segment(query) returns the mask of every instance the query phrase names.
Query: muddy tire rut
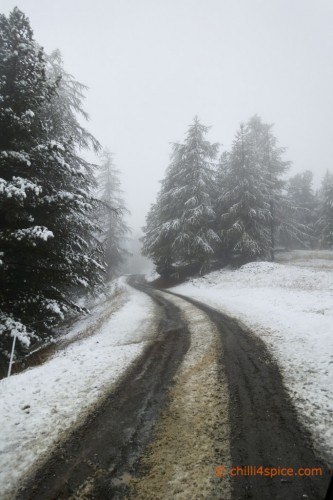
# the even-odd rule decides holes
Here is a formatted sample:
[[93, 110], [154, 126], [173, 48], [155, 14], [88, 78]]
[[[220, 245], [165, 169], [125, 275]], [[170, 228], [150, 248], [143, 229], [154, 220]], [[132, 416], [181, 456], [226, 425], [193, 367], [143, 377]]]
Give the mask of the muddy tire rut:
[[207, 316], [192, 305], [170, 295], [168, 299], [182, 310], [182, 315], [191, 333], [191, 345], [185, 356], [175, 377], [173, 386], [169, 392], [168, 403], [154, 429], [153, 439], [145, 455], [141, 460], [141, 477], [131, 482], [134, 486], [133, 497], [140, 500], [211, 498], [230, 498], [230, 484], [227, 477], [222, 481], [214, 475], [214, 465], [220, 463], [230, 466], [228, 406], [228, 392], [226, 380], [219, 380], [218, 362], [219, 354], [218, 332], [215, 326], [208, 320]]
[[78, 498], [96, 498], [107, 499], [125, 498], [129, 490], [126, 477], [130, 473], [149, 442], [152, 428], [166, 400], [169, 388], [180, 364], [190, 344], [190, 333], [181, 318], [177, 308], [163, 298], [155, 298], [161, 309], [161, 317], [158, 334], [139, 357], [126, 372], [116, 387], [72, 434], [55, 448], [47, 462], [28, 479], [15, 497], [19, 499], [43, 500]]

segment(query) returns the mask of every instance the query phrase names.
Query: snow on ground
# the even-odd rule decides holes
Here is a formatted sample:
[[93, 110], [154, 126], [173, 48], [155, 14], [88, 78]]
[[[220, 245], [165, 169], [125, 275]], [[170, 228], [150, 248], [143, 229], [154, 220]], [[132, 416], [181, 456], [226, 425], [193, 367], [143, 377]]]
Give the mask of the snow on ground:
[[217, 309], [241, 320], [266, 343], [280, 365], [286, 386], [293, 400], [302, 420], [312, 433], [315, 446], [332, 465], [333, 461], [333, 266], [333, 252], [310, 254], [311, 259], [303, 252], [292, 252], [279, 257], [282, 263], [250, 263], [237, 270], [226, 269], [217, 271], [173, 288], [175, 292], [197, 299]]
[[[29, 468], [33, 467], [64, 435], [74, 425], [78, 424], [81, 420], [141, 352], [156, 330], [154, 315], [155, 307], [151, 299], [143, 293], [135, 291], [122, 282], [128, 301], [106, 321], [95, 334], [76, 343], [59, 352], [42, 366], [30, 369], [22, 373], [0, 381], [0, 484], [1, 498], [13, 498], [12, 494], [19, 481], [23, 478]], [[76, 329], [81, 330], [77, 324]]]
[[154, 270], [152, 270], [145, 275], [145, 280], [149, 283], [150, 283], [154, 281], [160, 277], [160, 275]]
[[67, 321], [61, 326], [57, 328], [57, 335], [54, 340], [58, 345], [58, 347], [67, 346], [71, 341], [75, 341], [79, 338], [88, 336], [92, 333], [95, 333], [108, 316], [122, 307], [127, 300], [128, 292], [128, 287], [124, 285], [124, 277], [120, 277], [110, 282], [105, 292], [96, 297], [84, 297], [78, 301], [78, 305], [85, 308], [90, 312], [85, 316], [77, 318], [79, 319], [74, 318], [73, 322], [68, 329]]

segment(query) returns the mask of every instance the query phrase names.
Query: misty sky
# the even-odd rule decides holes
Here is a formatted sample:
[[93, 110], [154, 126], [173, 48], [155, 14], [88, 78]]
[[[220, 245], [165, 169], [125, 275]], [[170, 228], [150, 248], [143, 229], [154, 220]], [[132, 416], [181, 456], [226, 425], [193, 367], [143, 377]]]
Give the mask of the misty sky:
[[30, 19], [36, 40], [49, 52], [58, 47], [63, 55], [66, 70], [89, 87], [85, 107], [91, 118], [88, 128], [102, 144], [115, 153], [115, 161], [122, 174], [121, 179], [128, 207], [132, 213], [130, 224], [135, 229], [143, 225], [147, 211], [154, 200], [169, 161], [170, 143], [183, 140], [185, 132], [196, 114], [205, 125], [211, 125], [209, 140], [222, 143], [225, 150], [230, 147], [234, 134], [240, 123], [256, 113], [266, 122], [275, 124], [274, 131], [281, 145], [289, 148], [284, 158], [294, 162], [290, 174], [309, 169], [314, 172], [316, 187], [327, 169], [333, 171], [333, 2], [329, 0], [59, 0], [0, 0], [1, 12], [7, 14], [16, 4]]

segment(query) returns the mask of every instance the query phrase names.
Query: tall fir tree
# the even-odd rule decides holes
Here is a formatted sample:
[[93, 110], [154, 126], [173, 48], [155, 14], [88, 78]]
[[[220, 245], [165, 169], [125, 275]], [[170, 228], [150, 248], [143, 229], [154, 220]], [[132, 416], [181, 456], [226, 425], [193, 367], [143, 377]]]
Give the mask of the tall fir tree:
[[[272, 125], [263, 123], [260, 117], [256, 115], [249, 119], [238, 137], [242, 136], [242, 142], [246, 152], [245, 156], [248, 160], [244, 164], [244, 180], [248, 174], [253, 176], [251, 181], [240, 180], [239, 186], [235, 186], [234, 196], [240, 200], [247, 196], [247, 186], [253, 190], [257, 189], [258, 205], [261, 209], [255, 213], [260, 215], [255, 224], [256, 232], [252, 227], [251, 232], [253, 239], [247, 238], [248, 244], [252, 246], [252, 258], [250, 252], [242, 251], [244, 259], [267, 258], [274, 259], [274, 248], [279, 245], [285, 245], [291, 241], [296, 241], [301, 244], [309, 240], [309, 231], [306, 225], [301, 222], [298, 217], [300, 210], [288, 194], [286, 188], [286, 181], [282, 178], [290, 166], [290, 162], [283, 159], [285, 148], [279, 147], [276, 138], [272, 132]], [[229, 167], [229, 174], [225, 179], [225, 173], [228, 169], [224, 164], [237, 165], [231, 159], [226, 152], [219, 166], [218, 181], [219, 189], [222, 193], [218, 199], [217, 211], [229, 222], [233, 220], [230, 204], [230, 193], [226, 195], [232, 174]], [[223, 235], [225, 240], [222, 244], [222, 249], [230, 251], [229, 245], [231, 232], [241, 231], [246, 227], [251, 227], [248, 220], [247, 225], [242, 224], [229, 229], [227, 234], [222, 222]], [[255, 252], [253, 244], [256, 240], [258, 244]], [[231, 253], [239, 254], [239, 244], [236, 250]], [[252, 197], [252, 202], [255, 206], [255, 197]], [[247, 210], [251, 208], [249, 203]]]
[[29, 259], [29, 255], [38, 247], [45, 247], [54, 236], [48, 228], [37, 223], [35, 213], [41, 204], [42, 188], [38, 174], [43, 167], [43, 159], [38, 148], [40, 142], [46, 141], [46, 132], [41, 128], [38, 116], [41, 108], [54, 94], [56, 85], [47, 81], [45, 70], [46, 63], [43, 51], [36, 47], [29, 21], [16, 7], [7, 19], [5, 15], [0, 15], [0, 126], [1, 130], [0, 141], [0, 242], [2, 255], [0, 273], [0, 315], [1, 351], [6, 353], [12, 332], [16, 331], [22, 343], [28, 345], [34, 332], [28, 332], [25, 324], [31, 320], [23, 321], [23, 316], [28, 317], [31, 307], [29, 278], [26, 274], [29, 267], [33, 280], [40, 279], [35, 268], [35, 258]]
[[314, 243], [314, 233], [317, 208], [317, 199], [313, 191], [312, 185], [313, 179], [313, 174], [309, 171], [304, 171], [306, 172], [299, 173], [289, 179], [287, 183], [287, 195], [294, 209], [295, 217], [298, 227], [303, 229], [300, 235], [298, 231], [296, 235], [292, 233], [286, 241], [286, 246], [289, 248], [310, 248]]
[[[58, 282], [59, 298], [64, 294], [70, 299], [70, 290], [74, 290], [74, 296], [80, 288], [91, 292], [101, 290], [104, 277], [102, 263], [103, 249], [97, 236], [101, 230], [94, 216], [101, 203], [94, 194], [97, 187], [96, 176], [98, 167], [83, 158], [82, 151], [90, 149], [97, 153], [101, 149], [98, 141], [80, 124], [79, 117], [85, 120], [89, 118], [83, 107], [84, 92], [86, 87], [65, 71], [59, 51], [55, 51], [48, 58], [47, 73], [50, 80], [58, 82], [56, 93], [41, 111], [41, 118], [49, 139], [47, 146], [52, 148], [55, 165], [48, 165], [45, 173], [49, 175], [45, 181], [43, 207], [47, 222], [58, 236], [54, 242], [52, 254], [54, 272], [53, 279]], [[47, 168], [52, 168], [50, 173]]]
[[92, 222], [95, 201], [91, 195], [92, 183], [92, 166], [80, 157], [78, 150], [90, 143], [97, 149], [98, 144], [78, 123], [76, 116], [81, 100], [75, 92], [75, 85], [66, 78], [60, 64], [56, 63], [48, 65], [43, 50], [35, 43], [28, 18], [16, 7], [8, 17], [0, 15], [0, 127], [2, 132], [0, 138], [0, 245], [1, 253], [0, 284], [1, 354], [7, 356], [12, 336], [17, 333], [21, 348], [28, 347], [31, 342], [47, 336], [52, 326], [71, 310], [81, 310], [73, 300], [73, 292], [79, 285], [94, 288], [102, 285], [100, 254], [97, 240], [92, 237], [97, 229]]
[[333, 249], [333, 174], [327, 171], [322, 182], [321, 188], [319, 192], [319, 204], [318, 211], [319, 215], [318, 220], [316, 226], [319, 243], [320, 248], [325, 249]]
[[274, 249], [277, 243], [276, 241], [279, 236], [292, 233], [297, 233], [298, 231], [294, 215], [293, 207], [285, 196], [283, 191], [285, 184], [283, 177], [290, 167], [291, 163], [282, 159], [287, 148], [279, 147], [277, 139], [273, 134], [272, 129], [273, 125], [264, 123], [258, 115], [255, 115], [248, 120], [247, 124], [253, 157], [255, 162], [265, 178], [266, 190], [266, 198], [270, 207], [270, 230], [271, 246], [270, 251], [271, 259], [274, 259]]
[[125, 203], [122, 194], [121, 185], [119, 177], [120, 171], [115, 167], [112, 154], [108, 150], [104, 150], [98, 178], [98, 182], [99, 198], [102, 202], [99, 212], [99, 223], [102, 229], [101, 238], [106, 266], [106, 276], [108, 280], [116, 276], [119, 272], [127, 257], [130, 255], [126, 247], [126, 241], [130, 230], [125, 221], [124, 216], [126, 212]]
[[185, 142], [181, 144], [174, 144], [170, 164], [167, 170], [157, 201], [148, 214], [143, 241], [143, 251], [146, 256], [150, 257], [157, 266], [158, 273], [167, 274], [171, 273], [175, 266], [182, 267], [189, 265], [198, 266], [201, 272], [207, 269], [215, 256], [215, 250], [220, 240], [214, 229], [215, 215], [212, 196], [214, 184], [214, 162], [217, 154], [218, 144], [212, 144], [204, 138], [208, 130], [196, 117], [193, 124], [189, 127]]
[[240, 263], [248, 262], [260, 258], [266, 258], [271, 248], [270, 223], [271, 216], [269, 200], [266, 195], [269, 188], [266, 172], [262, 170], [257, 158], [257, 153], [253, 145], [251, 131], [248, 126], [242, 124], [235, 137], [230, 155], [225, 154], [219, 168], [223, 170], [219, 177], [221, 190], [217, 205], [223, 254], [225, 261], [235, 260]]

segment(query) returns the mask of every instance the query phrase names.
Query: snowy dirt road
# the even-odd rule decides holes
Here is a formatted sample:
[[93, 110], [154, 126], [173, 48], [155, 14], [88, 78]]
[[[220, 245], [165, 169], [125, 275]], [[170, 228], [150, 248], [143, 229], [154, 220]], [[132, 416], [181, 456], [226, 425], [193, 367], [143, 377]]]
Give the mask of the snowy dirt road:
[[[59, 445], [48, 462], [35, 475], [17, 497], [21, 499], [63, 499], [68, 498], [123, 499], [127, 498], [153, 500], [206, 498], [211, 499], [316, 499], [324, 498], [329, 480], [328, 469], [313, 452], [310, 438], [299, 423], [294, 409], [282, 383], [280, 372], [263, 342], [242, 328], [237, 322], [198, 302], [185, 300], [173, 294], [155, 290], [145, 285], [140, 278], [131, 278], [131, 284], [150, 295], [160, 305], [161, 317], [158, 334], [126, 373], [120, 382], [104, 401], [67, 440]], [[280, 478], [215, 476], [215, 467], [222, 466], [227, 468], [246, 465], [272, 467], [323, 467], [323, 477], [298, 477]]]

